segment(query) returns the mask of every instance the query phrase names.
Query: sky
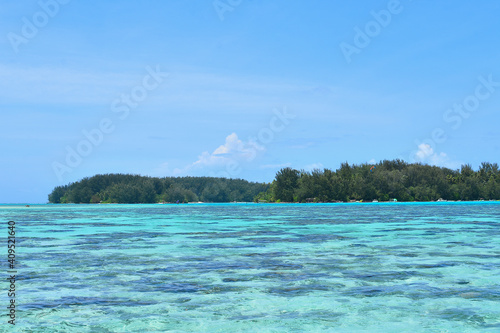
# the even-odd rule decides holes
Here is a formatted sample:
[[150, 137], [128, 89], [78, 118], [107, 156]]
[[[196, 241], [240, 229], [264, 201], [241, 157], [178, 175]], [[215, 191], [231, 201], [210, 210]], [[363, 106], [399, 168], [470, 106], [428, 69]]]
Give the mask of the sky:
[[347, 1], [249, 0], [89, 1], [66, 0], [14, 1], [0, 0], [0, 203], [46, 203], [52, 188], [98, 174], [127, 173], [159, 177], [174, 176], [218, 176], [270, 183], [279, 169], [286, 167], [308, 170], [327, 168], [336, 170], [342, 162], [357, 164], [397, 159], [458, 169], [465, 162], [477, 169], [482, 161], [500, 162], [500, 33], [500, 2], [492, 0], [477, 2], [461, 0], [395, 0]]

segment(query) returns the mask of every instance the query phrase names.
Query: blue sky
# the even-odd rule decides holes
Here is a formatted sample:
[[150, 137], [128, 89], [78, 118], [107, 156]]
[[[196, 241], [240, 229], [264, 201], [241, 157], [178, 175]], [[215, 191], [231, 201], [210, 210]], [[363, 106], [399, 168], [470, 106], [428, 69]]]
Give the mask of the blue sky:
[[223, 176], [270, 182], [279, 168], [289, 166], [299, 169], [338, 168], [341, 162], [362, 163], [396, 158], [455, 168], [466, 162], [477, 168], [482, 161], [500, 162], [500, 67], [500, 2], [491, 0], [475, 3], [468, 1], [306, 1], [288, 0], [126, 1], [28, 0], [20, 2], [0, 0], [0, 203], [45, 203], [52, 188], [100, 173], [130, 173], [155, 176]]

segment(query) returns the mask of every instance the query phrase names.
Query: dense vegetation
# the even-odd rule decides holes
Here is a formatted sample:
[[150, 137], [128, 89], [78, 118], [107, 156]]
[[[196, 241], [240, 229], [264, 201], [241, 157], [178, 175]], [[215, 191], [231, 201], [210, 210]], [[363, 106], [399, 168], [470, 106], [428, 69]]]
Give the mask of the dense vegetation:
[[252, 201], [257, 194], [267, 190], [270, 185], [259, 183], [254, 183], [239, 179], [233, 179], [201, 177], [155, 178], [135, 175], [115, 174], [106, 174], [84, 179], [78, 182], [63, 186], [56, 187], [49, 196], [49, 203], [123, 203], [194, 202], [200, 201], [213, 202]]
[[386, 201], [396, 199], [400, 201], [433, 201], [441, 199], [448, 200], [500, 200], [500, 173], [498, 164], [482, 163], [478, 171], [474, 171], [470, 165], [463, 165], [460, 170], [455, 170], [420, 164], [409, 164], [400, 160], [385, 160], [377, 164], [350, 165], [344, 162], [336, 171], [325, 169], [308, 172], [287, 168], [281, 169], [277, 174], [269, 189], [256, 197], [254, 201], [281, 202], [330, 202], [341, 201], [346, 202], [354, 200], [373, 201], [373, 200]]
[[246, 202], [250, 201], [263, 202], [310, 202], [384, 201], [395, 200], [402, 201], [470, 200], [500, 200], [500, 170], [497, 163], [482, 163], [477, 172], [469, 165], [464, 165], [458, 170], [419, 164], [409, 164], [401, 160], [384, 160], [377, 164], [350, 165], [344, 162], [340, 168], [334, 171], [327, 169], [309, 172], [286, 168], [280, 170], [271, 184], [255, 183], [239, 179], [200, 177], [154, 178], [135, 175], [113, 174], [99, 175], [64, 186], [56, 187], [49, 196], [49, 203], [146, 203], [169, 202]]

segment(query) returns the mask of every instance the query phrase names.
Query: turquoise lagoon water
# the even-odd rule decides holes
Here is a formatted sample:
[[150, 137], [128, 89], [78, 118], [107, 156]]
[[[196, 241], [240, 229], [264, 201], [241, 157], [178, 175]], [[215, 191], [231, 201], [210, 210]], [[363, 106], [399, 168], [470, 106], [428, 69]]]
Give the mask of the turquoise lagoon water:
[[[18, 270], [16, 331], [23, 332], [370, 332], [500, 332], [500, 203], [483, 203], [369, 204], [267, 204], [111, 205], [66, 205], [0, 206], [5, 236], [9, 219], [16, 221]], [[4, 315], [0, 330], [14, 332]], [[8, 302], [5, 290], [1, 298], [4, 310]]]

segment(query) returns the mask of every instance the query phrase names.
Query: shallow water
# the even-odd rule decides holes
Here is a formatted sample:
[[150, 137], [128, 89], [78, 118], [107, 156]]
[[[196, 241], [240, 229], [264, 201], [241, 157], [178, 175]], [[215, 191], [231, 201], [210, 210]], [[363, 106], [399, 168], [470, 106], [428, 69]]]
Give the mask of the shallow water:
[[[275, 204], [117, 205], [66, 205], [0, 206], [0, 214], [7, 236], [7, 221], [14, 220], [16, 224], [18, 270], [16, 331], [44, 332], [319, 332], [500, 332], [500, 203], [480, 203], [372, 204]], [[7, 319], [4, 315], [0, 330], [7, 331]], [[6, 292], [2, 292], [1, 304], [8, 304]], [[7, 276], [5, 263], [1, 268]]]

